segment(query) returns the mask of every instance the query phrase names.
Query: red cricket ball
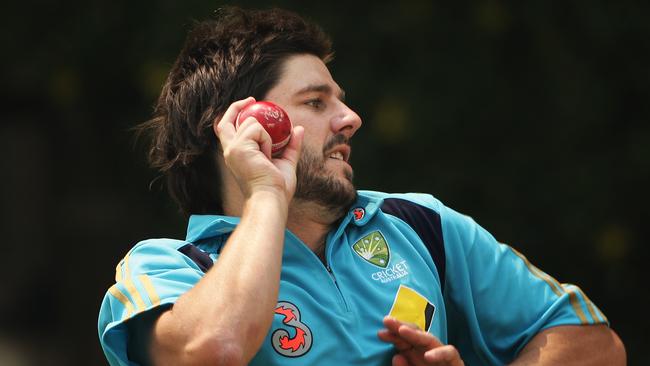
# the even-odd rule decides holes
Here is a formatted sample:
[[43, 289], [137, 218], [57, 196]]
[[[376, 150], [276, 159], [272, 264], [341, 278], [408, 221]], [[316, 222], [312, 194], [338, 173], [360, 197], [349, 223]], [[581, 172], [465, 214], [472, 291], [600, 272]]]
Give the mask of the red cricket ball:
[[280, 155], [290, 139], [292, 130], [292, 124], [286, 112], [280, 107], [273, 103], [265, 101], [259, 101], [247, 106], [239, 112], [236, 121], [236, 128], [249, 117], [254, 117], [264, 128], [270, 135], [272, 142], [272, 154], [274, 157]]

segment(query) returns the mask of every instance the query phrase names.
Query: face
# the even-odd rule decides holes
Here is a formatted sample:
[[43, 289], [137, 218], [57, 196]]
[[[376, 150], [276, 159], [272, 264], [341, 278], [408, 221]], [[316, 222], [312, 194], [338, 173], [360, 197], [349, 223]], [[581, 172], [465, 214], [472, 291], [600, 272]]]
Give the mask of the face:
[[329, 209], [344, 212], [356, 201], [356, 190], [352, 183], [353, 170], [349, 162], [351, 150], [349, 143], [351, 138], [361, 125], [361, 118], [344, 103], [344, 93], [334, 80], [326, 66], [318, 57], [311, 55], [295, 55], [284, 61], [283, 70], [278, 82], [267, 94], [265, 99], [276, 103], [286, 110], [294, 126], [304, 126], [305, 132], [302, 153], [297, 169], [298, 182], [295, 195], [296, 199], [315, 202]]

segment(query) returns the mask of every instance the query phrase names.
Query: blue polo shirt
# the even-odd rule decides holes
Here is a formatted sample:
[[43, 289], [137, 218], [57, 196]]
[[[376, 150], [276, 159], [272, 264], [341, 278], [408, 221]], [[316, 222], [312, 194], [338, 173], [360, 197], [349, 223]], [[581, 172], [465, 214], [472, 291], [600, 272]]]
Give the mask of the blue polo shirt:
[[[357, 201], [337, 227], [327, 235], [326, 265], [291, 232], [286, 231], [279, 294], [272, 326], [251, 365], [389, 365], [396, 349], [377, 338], [377, 331], [383, 328], [382, 319], [386, 314], [416, 324], [445, 342], [456, 346], [466, 364], [504, 364], [510, 362], [534, 335], [547, 328], [560, 325], [607, 323], [607, 319], [577, 286], [560, 283], [528, 262], [525, 257], [509, 246], [501, 244], [470, 218], [452, 210], [428, 194], [390, 194], [361, 190]], [[135, 318], [144, 319], [173, 305], [177, 298], [194, 286], [210, 269], [239, 221], [236, 217], [204, 215], [190, 217], [186, 240], [156, 239], [139, 242], [117, 265], [115, 283], [108, 290], [101, 306], [98, 325], [101, 344], [110, 365], [138, 365], [128, 357], [143, 350], [130, 349], [140, 335], [128, 324]]]

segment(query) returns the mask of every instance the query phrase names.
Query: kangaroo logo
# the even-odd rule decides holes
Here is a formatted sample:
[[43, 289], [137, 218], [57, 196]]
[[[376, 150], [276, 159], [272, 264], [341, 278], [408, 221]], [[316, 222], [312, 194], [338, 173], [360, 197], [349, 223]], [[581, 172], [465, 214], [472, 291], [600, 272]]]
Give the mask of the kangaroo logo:
[[281, 328], [274, 331], [271, 338], [272, 345], [275, 351], [284, 356], [289, 357], [298, 357], [302, 356], [308, 352], [312, 345], [312, 332], [306, 324], [302, 323], [299, 309], [292, 303], [284, 301], [279, 301], [275, 309], [275, 313], [284, 317], [282, 321], [284, 325], [293, 329], [293, 336], [285, 329]]

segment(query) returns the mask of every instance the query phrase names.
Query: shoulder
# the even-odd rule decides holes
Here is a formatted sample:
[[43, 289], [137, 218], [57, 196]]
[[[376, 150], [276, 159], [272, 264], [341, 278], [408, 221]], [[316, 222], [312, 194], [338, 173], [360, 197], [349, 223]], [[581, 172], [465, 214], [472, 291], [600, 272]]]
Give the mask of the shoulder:
[[448, 207], [431, 194], [419, 193], [388, 193], [372, 191], [359, 191], [360, 201], [371, 202], [365, 207], [374, 207], [392, 220], [406, 223], [426, 242], [438, 242], [443, 247], [470, 246], [479, 227], [473, 219]]
[[359, 191], [360, 201], [366, 201], [371, 202], [380, 210], [384, 213], [402, 218], [407, 217], [414, 219], [419, 217], [424, 218], [434, 218], [439, 221], [441, 226], [445, 226], [449, 225], [454, 226], [472, 223], [474, 221], [468, 216], [460, 213], [450, 208], [431, 194], [421, 193], [389, 193], [373, 191]]
[[116, 279], [118, 280], [129, 275], [157, 272], [162, 270], [166, 270], [184, 268], [190, 268], [205, 272], [205, 267], [209, 267], [212, 261], [207, 253], [204, 252], [188, 241], [182, 240], [162, 238], [145, 240], [138, 243], [119, 261], [116, 267]]
[[156, 238], [150, 239], [143, 240], [139, 242], [133, 246], [129, 253], [147, 254], [151, 253], [154, 254], [158, 252], [172, 251], [176, 251], [188, 243], [188, 242], [184, 240], [165, 238]]
[[110, 364], [135, 364], [128, 361], [126, 346], [130, 336], [129, 330], [126, 324], [131, 320], [143, 314], [153, 311], [161, 311], [174, 303], [179, 296], [191, 288], [202, 276], [200, 269], [190, 258], [180, 250], [190, 243], [182, 240], [168, 239], [149, 239], [137, 243], [118, 263], [115, 269], [115, 283], [110, 286], [104, 296], [100, 309], [98, 321], [98, 329], [101, 345]]
[[441, 201], [430, 194], [420, 193], [389, 193], [365, 190], [358, 191], [360, 197], [368, 200], [369, 201], [373, 201], [382, 208], [391, 205], [395, 206], [396, 205], [413, 206], [415, 205], [425, 207], [437, 212], [440, 212], [444, 206]]
[[180, 249], [189, 243], [183, 240], [163, 238], [157, 238], [155, 239], [149, 239], [141, 241], [134, 245], [124, 257], [132, 260], [144, 257], [151, 258], [153, 257], [166, 256], [177, 253]]

